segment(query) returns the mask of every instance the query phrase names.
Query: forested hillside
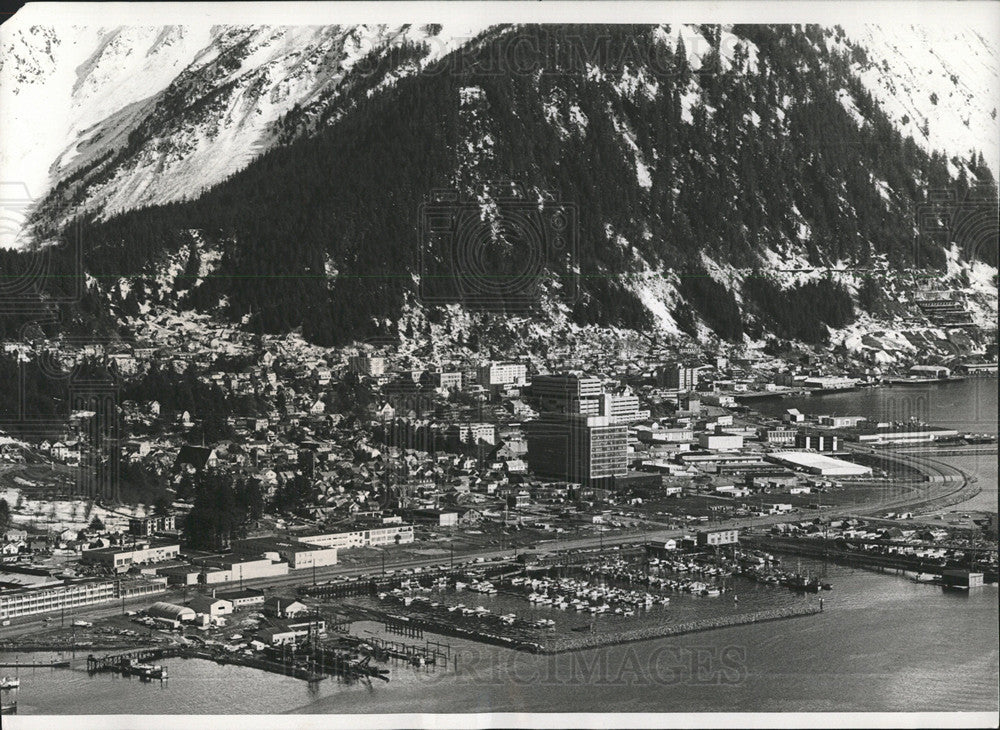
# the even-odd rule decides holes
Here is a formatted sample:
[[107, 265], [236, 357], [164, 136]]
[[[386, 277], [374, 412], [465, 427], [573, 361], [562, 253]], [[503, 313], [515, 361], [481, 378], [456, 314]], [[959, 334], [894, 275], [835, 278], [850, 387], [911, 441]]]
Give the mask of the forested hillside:
[[[579, 224], [575, 251], [545, 259], [545, 275], [576, 288], [544, 284], [534, 313], [542, 319], [563, 302], [576, 322], [645, 329], [669, 324], [695, 335], [699, 321], [727, 340], [764, 332], [813, 343], [854, 319], [856, 302], [835, 277], [792, 285], [775, 272], [777, 262], [864, 266], [878, 259], [896, 267], [945, 265], [940, 239], [916, 234], [916, 208], [928, 191], [993, 179], [975, 150], [964, 161], [926, 153], [909, 138], [903, 138], [851, 71], [857, 52], [836, 28], [756, 25], [688, 30], [643, 26], [520, 27], [481, 38], [483, 56], [501, 55], [511, 33], [537, 35], [539, 44], [605, 49], [583, 68], [572, 54], [548, 56], [540, 73], [458, 73], [452, 56], [375, 94], [361, 84], [342, 114], [329, 114], [319, 126], [298, 108], [285, 121], [289, 141], [191, 201], [78, 221], [85, 266], [113, 315], [136, 314], [145, 303], [161, 301], [221, 314], [259, 332], [281, 332], [300, 327], [307, 338], [321, 344], [342, 344], [379, 335], [406, 309], [449, 300], [449, 281], [420, 276], [450, 265], [421, 241], [421, 206], [434, 191], [451, 188], [489, 213], [503, 188], [517, 200], [537, 202], [539, 214], [571, 208]], [[738, 291], [719, 279], [705, 260], [751, 271]], [[533, 242], [494, 233], [513, 261]], [[699, 56], [688, 51], [683, 39], [694, 33], [706, 43]], [[166, 293], [161, 280], [167, 262], [175, 268]], [[669, 72], [642, 61], [652, 58], [669, 60]]]

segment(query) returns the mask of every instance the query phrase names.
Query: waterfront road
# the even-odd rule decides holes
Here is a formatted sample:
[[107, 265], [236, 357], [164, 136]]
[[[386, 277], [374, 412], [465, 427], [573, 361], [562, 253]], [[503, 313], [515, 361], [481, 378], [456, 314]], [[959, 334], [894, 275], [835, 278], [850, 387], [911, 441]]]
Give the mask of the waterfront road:
[[[784, 522], [812, 520], [819, 516], [868, 516], [888, 510], [910, 509], [916, 511], [923, 505], [937, 504], [943, 500], [960, 500], [971, 485], [968, 475], [957, 468], [929, 458], [898, 454], [893, 459], [917, 468], [929, 477], [930, 481], [906, 494], [896, 495], [847, 510], [843, 505], [801, 510], [792, 513], [733, 519], [699, 526], [698, 529], [756, 529]], [[215, 586], [221, 590], [232, 590], [240, 586], [274, 592], [292, 591], [294, 587], [363, 575], [379, 576], [383, 568], [380, 560], [364, 565], [339, 565], [291, 573], [285, 576], [243, 580], [241, 584], [222, 584]], [[658, 529], [654, 526], [645, 530], [622, 532], [600, 536], [537, 542], [533, 552], [561, 552], [599, 548], [612, 549], [623, 544], [634, 544], [680, 537], [691, 532], [691, 528], [670, 528]], [[60, 613], [53, 612], [49, 624], [44, 624], [44, 615], [13, 619], [13, 625], [0, 630], [0, 640], [28, 634], [60, 625]], [[395, 558], [390, 547], [385, 553], [384, 570], [394, 571], [449, 563], [450, 557]], [[121, 614], [124, 609], [121, 601], [75, 609], [71, 617], [68, 612], [64, 618], [66, 627], [75, 619], [91, 619]], [[155, 601], [182, 602], [194, 594], [194, 590], [176, 590], [126, 601], [124, 608], [144, 607]], [[515, 554], [513, 550], [488, 549], [454, 554], [455, 566], [479, 559], [486, 561], [512, 558]]]

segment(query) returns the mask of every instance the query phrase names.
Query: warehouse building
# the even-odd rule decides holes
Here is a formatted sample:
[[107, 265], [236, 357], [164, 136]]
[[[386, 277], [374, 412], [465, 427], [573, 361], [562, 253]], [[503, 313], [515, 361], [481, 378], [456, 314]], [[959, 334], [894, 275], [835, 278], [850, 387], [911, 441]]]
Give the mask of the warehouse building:
[[765, 457], [770, 461], [786, 466], [795, 470], [821, 476], [831, 476], [854, 477], [869, 476], [873, 473], [870, 467], [816, 453], [791, 451], [769, 454]]
[[156, 602], [145, 612], [152, 618], [164, 619], [170, 621], [184, 622], [196, 620], [196, 611], [192, 608], [166, 602]]

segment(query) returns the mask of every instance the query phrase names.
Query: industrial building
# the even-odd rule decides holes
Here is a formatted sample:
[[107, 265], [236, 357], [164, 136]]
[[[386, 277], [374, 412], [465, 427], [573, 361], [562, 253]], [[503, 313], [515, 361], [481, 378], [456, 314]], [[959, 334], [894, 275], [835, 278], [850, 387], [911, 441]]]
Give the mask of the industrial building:
[[337, 564], [337, 548], [319, 546], [291, 539], [279, 538], [252, 538], [233, 542], [233, 552], [245, 556], [261, 556], [273, 562], [285, 561], [292, 570], [329, 566]]
[[816, 453], [806, 452], [780, 452], [766, 455], [768, 460], [799, 471], [822, 476], [869, 476], [873, 473], [870, 467]]
[[180, 552], [179, 543], [169, 542], [139, 541], [129, 545], [83, 551], [82, 561], [86, 563], [95, 563], [109, 567], [119, 572], [125, 572], [133, 565], [138, 565], [162, 562], [176, 558]]
[[235, 608], [233, 602], [220, 597], [199, 595], [188, 601], [187, 606], [192, 609], [198, 614], [203, 614], [214, 618], [219, 616], [232, 614]]
[[146, 612], [150, 617], [163, 619], [180, 622], [194, 621], [196, 617], [196, 611], [192, 608], [166, 602], [156, 602]]
[[357, 547], [373, 547], [396, 544], [406, 544], [414, 542], [414, 529], [412, 524], [384, 524], [373, 526], [366, 526], [357, 529], [318, 533], [294, 533], [295, 539], [306, 544], [322, 547], [331, 547], [341, 549], [347, 549]]

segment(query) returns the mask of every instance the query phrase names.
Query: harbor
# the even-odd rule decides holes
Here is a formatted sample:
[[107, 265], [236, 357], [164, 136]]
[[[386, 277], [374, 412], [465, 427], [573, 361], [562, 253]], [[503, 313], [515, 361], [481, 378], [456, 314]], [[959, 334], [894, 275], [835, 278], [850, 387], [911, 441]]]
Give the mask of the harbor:
[[[387, 632], [383, 622], [352, 620], [351, 635], [422, 646], [429, 640], [450, 645], [448, 662], [418, 668], [400, 659], [388, 661], [391, 682], [346, 681], [331, 674], [328, 680], [312, 683], [279, 673], [204, 659], [194, 654], [153, 660], [170, 665], [168, 682], [136, 682], [111, 671], [88, 675], [83, 657], [72, 668], [21, 670], [19, 714], [82, 712], [118, 714], [205, 711], [262, 714], [278, 712], [328, 713], [405, 712], [417, 701], [431, 699], [447, 711], [547, 711], [596, 710], [623, 693], [637, 710], [650, 711], [665, 707], [691, 711], [729, 701], [763, 711], [774, 706], [845, 708], [861, 706], [871, 710], [920, 709], [932, 706], [931, 687], [981, 707], [991, 701], [989, 661], [973, 659], [969, 677], [956, 678], [943, 666], [907, 654], [895, 666], [911, 678], [905, 689], [893, 681], [880, 646], [905, 639], [916, 648], [937, 646], [938, 657], [975, 657], [974, 647], [996, 642], [996, 588], [987, 587], [957, 596], [904, 576], [830, 564], [825, 576], [835, 589], [809, 599], [824, 598], [824, 612], [802, 617], [724, 625], [713, 619], [711, 630], [697, 631], [697, 618], [678, 620], [674, 635], [646, 636], [637, 633], [633, 642], [588, 646], [590, 633], [572, 632], [577, 648], [554, 654], [535, 654], [455, 636], [443, 636], [426, 627], [421, 640]], [[721, 659], [728, 647], [741, 647], [743, 673], [734, 684], [700, 683], [689, 673], [693, 656]], [[777, 610], [795, 603], [795, 593], [786, 588], [758, 585], [740, 589], [740, 608], [731, 615]], [[484, 693], [484, 689], [516, 684], [519, 707], [508, 706], [497, 692]], [[606, 667], [608, 680], [581, 686], [579, 676], [591, 666]], [[706, 606], [724, 600], [681, 594], [671, 601], [673, 609], [685, 603]], [[647, 684], [615, 680], [624, 668], [640, 666]], [[822, 561], [802, 557], [802, 571], [819, 575], [825, 570]], [[787, 675], [803, 676], [804, 685], [789, 699]], [[559, 616], [559, 609], [533, 608], [523, 598], [520, 603], [541, 615]], [[807, 680], [809, 667], [822, 670], [824, 681]], [[220, 681], [227, 682], [227, 696], [219, 698], [215, 689]], [[603, 615], [594, 620], [598, 631], [602, 620], [616, 617]], [[755, 590], [766, 600], [750, 601]], [[498, 595], [482, 595], [482, 601], [497, 600]], [[580, 613], [567, 614], [589, 624]], [[38, 663], [56, 658], [38, 655]]]

